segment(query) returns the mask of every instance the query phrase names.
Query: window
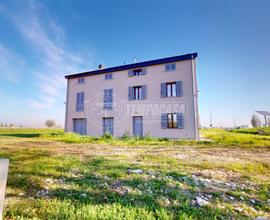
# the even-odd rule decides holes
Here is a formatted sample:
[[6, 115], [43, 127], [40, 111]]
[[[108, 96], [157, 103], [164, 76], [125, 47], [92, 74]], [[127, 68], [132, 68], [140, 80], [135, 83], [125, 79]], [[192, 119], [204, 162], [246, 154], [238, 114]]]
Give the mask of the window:
[[135, 100], [146, 99], [147, 93], [147, 89], [146, 85], [143, 85], [139, 86], [129, 87], [128, 94], [129, 101], [130, 100]]
[[104, 105], [103, 109], [106, 110], [112, 110], [113, 106], [113, 89], [108, 89], [104, 90]]
[[166, 96], [169, 97], [175, 97], [176, 95], [176, 82], [169, 82], [171, 83], [166, 83]]
[[166, 72], [175, 71], [176, 69], [176, 63], [172, 63], [170, 64], [166, 64], [165, 66], [165, 70]]
[[85, 78], [79, 78], [78, 81], [79, 84], [81, 84], [85, 83]]
[[145, 75], [146, 73], [146, 68], [137, 68], [139, 69], [130, 70], [128, 74], [131, 78], [131, 76], [136, 76]]
[[177, 128], [177, 117], [176, 113], [168, 113], [167, 116], [167, 128]]
[[77, 92], [76, 101], [76, 111], [79, 112], [83, 112], [84, 110], [84, 92], [79, 92], [78, 94]]
[[110, 80], [114, 78], [112, 76], [114, 75], [110, 74], [105, 74], [105, 80]]
[[161, 128], [165, 129], [168, 128], [174, 128], [183, 129], [184, 127], [184, 117], [182, 113], [163, 113], [161, 116]]
[[134, 77], [135, 76], [142, 75], [142, 69], [137, 69], [133, 70]]
[[133, 94], [134, 92], [133, 96], [135, 100], [137, 100], [141, 99], [142, 93], [142, 87], [140, 86], [135, 86], [137, 87], [133, 87]]
[[162, 83], [160, 84], [160, 88], [161, 98], [170, 97], [179, 97], [183, 96], [183, 85], [182, 81], [175, 81], [177, 82], [172, 82]]

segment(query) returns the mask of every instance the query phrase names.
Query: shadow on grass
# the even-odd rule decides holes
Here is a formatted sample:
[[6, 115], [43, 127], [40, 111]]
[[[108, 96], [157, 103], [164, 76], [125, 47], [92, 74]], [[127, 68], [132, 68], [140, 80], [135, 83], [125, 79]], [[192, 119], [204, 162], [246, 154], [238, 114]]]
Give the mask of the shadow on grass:
[[42, 134], [36, 133], [16, 133], [12, 134], [8, 133], [10, 134], [0, 134], [0, 136], [9, 137], [25, 138], [33, 138], [38, 137]]

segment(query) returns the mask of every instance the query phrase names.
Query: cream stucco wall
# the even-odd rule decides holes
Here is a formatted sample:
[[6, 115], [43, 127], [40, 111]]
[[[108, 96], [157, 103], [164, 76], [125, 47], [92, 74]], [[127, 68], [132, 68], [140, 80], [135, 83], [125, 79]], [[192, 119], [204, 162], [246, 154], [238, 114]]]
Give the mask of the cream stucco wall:
[[[180, 138], [198, 139], [197, 102], [197, 92], [195, 60], [191, 60], [176, 61], [176, 71], [170, 72], [165, 72], [165, 64], [154, 65], [147, 67], [147, 75], [128, 77], [128, 70], [116, 72], [113, 72], [113, 80], [104, 80], [104, 74], [99, 74], [85, 77], [85, 84], [78, 84], [78, 78], [68, 79], [66, 118], [66, 131], [73, 132], [73, 119], [78, 118], [87, 118], [87, 134], [97, 136], [103, 135], [103, 117], [114, 117], [114, 136], [121, 136], [126, 133], [133, 134], [133, 121], [132, 116], [143, 116], [143, 134], [157, 137]], [[176, 108], [175, 112], [179, 111], [183, 112], [184, 116], [184, 129], [161, 129], [161, 113], [174, 113], [165, 107], [171, 106]], [[164, 82], [168, 82], [172, 81], [183, 81], [183, 97], [175, 97], [161, 98], [160, 91], [160, 84]], [[147, 85], [147, 98], [143, 100], [128, 100], [128, 86]], [[114, 101], [113, 99], [114, 106], [112, 111], [103, 110], [103, 99], [104, 89], [113, 89]], [[85, 103], [84, 112], [76, 112], [76, 92], [85, 92]], [[144, 111], [139, 110], [145, 107]], [[135, 107], [139, 105], [139, 109]]]

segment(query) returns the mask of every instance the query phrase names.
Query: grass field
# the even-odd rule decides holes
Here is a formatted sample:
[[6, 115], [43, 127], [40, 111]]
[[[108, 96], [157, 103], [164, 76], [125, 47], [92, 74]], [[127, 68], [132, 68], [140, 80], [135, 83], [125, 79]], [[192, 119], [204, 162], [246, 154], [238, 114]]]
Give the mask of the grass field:
[[0, 129], [0, 157], [10, 158], [10, 166], [7, 186], [6, 205], [4, 215], [5, 219], [254, 219], [260, 216], [270, 217], [270, 135], [268, 129], [246, 129], [227, 131], [216, 129], [206, 129], [201, 131], [205, 141], [169, 140], [165, 138], [157, 139], [149, 137], [141, 139], [125, 137], [119, 139], [106, 136], [100, 138], [79, 136], [74, 134], [64, 134], [62, 130], [52, 129]]

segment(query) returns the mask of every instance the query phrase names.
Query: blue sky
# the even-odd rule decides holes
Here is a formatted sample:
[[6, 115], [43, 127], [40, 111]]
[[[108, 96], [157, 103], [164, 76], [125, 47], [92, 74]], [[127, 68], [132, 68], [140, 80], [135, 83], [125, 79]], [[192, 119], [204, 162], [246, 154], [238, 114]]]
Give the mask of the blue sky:
[[209, 115], [212, 110], [214, 124], [226, 126], [233, 125], [234, 117], [237, 124], [248, 124], [254, 110], [270, 110], [270, 68], [269, 64], [270, 56], [270, 1], [231, 0], [217, 1], [213, 0], [193, 1], [170, 0], [164, 1], [153, 0], [77, 1], [62, 0], [54, 1], [0, 1], [0, 99], [0, 122], [21, 124], [29, 126], [42, 126], [47, 118], [54, 118], [58, 124], [63, 125], [64, 119], [64, 107], [66, 83], [63, 76], [70, 73], [94, 69], [102, 62], [107, 67], [133, 62], [134, 57], [141, 61], [194, 52], [199, 52], [197, 67], [198, 82], [200, 92], [199, 101], [199, 109], [201, 122], [204, 126], [209, 124]]

